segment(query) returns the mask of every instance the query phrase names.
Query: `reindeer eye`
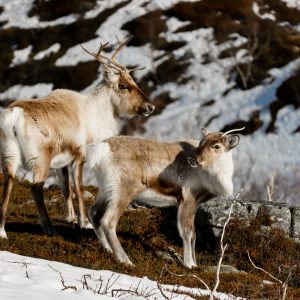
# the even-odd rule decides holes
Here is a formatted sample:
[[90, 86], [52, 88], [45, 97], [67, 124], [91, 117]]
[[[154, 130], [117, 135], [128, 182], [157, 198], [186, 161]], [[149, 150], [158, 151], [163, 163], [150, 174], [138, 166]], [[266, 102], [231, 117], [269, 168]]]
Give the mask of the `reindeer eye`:
[[216, 144], [212, 147], [215, 149], [220, 149], [220, 145], [218, 144]]
[[119, 89], [124, 90], [129, 89], [129, 85], [125, 83], [119, 83]]

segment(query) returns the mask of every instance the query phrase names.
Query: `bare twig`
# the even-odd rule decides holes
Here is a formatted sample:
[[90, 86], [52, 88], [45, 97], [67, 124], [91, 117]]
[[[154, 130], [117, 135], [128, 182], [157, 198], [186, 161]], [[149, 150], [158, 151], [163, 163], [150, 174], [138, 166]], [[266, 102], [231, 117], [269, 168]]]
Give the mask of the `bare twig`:
[[27, 262], [23, 262], [23, 266], [21, 267], [25, 267], [25, 273], [27, 278], [29, 278], [28, 270], [28, 266]]
[[236, 196], [233, 200], [228, 213], [227, 219], [223, 227], [220, 242], [221, 253], [220, 255], [217, 267], [216, 275], [216, 279], [215, 284], [210, 294], [210, 300], [213, 300], [214, 296], [214, 295], [216, 292], [220, 282], [220, 271], [222, 263], [226, 249], [228, 245], [229, 244], [225, 244], [225, 247], [223, 243], [223, 242], [225, 234], [226, 228], [231, 218], [233, 207], [240, 196], [244, 189], [244, 187], [243, 187]]
[[22, 264], [22, 267], [25, 267], [25, 274], [27, 278], [29, 278], [28, 267], [28, 265], [33, 265], [30, 263], [24, 262], [8, 261], [6, 260], [5, 262], [17, 264]]
[[111, 296], [114, 297], [119, 297], [123, 296], [127, 294], [145, 298], [145, 299], [149, 299], [149, 297], [155, 297], [153, 296], [157, 295], [156, 288], [152, 288], [146, 287], [141, 286], [141, 281], [139, 281], [138, 285], [135, 287], [130, 286], [129, 289], [113, 289], [111, 292]]
[[285, 300], [286, 298], [287, 291], [288, 287], [288, 282], [290, 279], [292, 275], [292, 273], [297, 266], [298, 265], [294, 265], [289, 267], [284, 267], [289, 269], [288, 275], [285, 281], [283, 281], [279, 279], [264, 269], [260, 267], [256, 266], [251, 257], [249, 253], [249, 251], [247, 251], [248, 258], [253, 267], [261, 271], [267, 275], [275, 281], [279, 283], [281, 288], [280, 298], [281, 300]]
[[164, 299], [168, 300], [172, 300], [174, 297], [173, 298], [173, 294], [172, 292], [170, 297], [166, 294], [161, 285], [159, 281], [155, 282], [157, 283], [157, 287], [161, 294], [164, 298]]
[[89, 274], [84, 274], [81, 279], [80, 281], [82, 284], [82, 288], [85, 289], [85, 287], [88, 291], [90, 288], [87, 282], [87, 278], [91, 280], [91, 275]]
[[274, 184], [275, 180], [276, 174], [275, 172], [271, 172], [273, 173], [270, 175], [267, 187], [267, 193], [268, 201], [270, 202], [274, 201], [275, 187], [275, 182]]
[[210, 288], [209, 287], [202, 279], [197, 276], [193, 274], [178, 274], [171, 272], [173, 271], [168, 270], [166, 266], [164, 266], [161, 272], [160, 278], [161, 277], [162, 277], [164, 271], [166, 271], [172, 275], [176, 276], [177, 277], [189, 277], [193, 278], [197, 280], [202, 284], [206, 287], [205, 288], [211, 292]]
[[116, 279], [115, 279], [111, 282], [112, 279], [115, 274], [114, 272], [109, 278], [107, 281], [106, 285], [104, 289], [105, 294], [107, 294], [110, 288], [115, 284], [118, 279], [119, 279], [120, 275], [117, 276]]
[[60, 272], [54, 268], [50, 265], [48, 264], [49, 267], [60, 275], [62, 286], [63, 284], [63, 288], [62, 291], [68, 289], [72, 289], [76, 291], [77, 291], [77, 287], [75, 286], [69, 286], [65, 285], [65, 283], [64, 279], [62, 275], [62, 272]]

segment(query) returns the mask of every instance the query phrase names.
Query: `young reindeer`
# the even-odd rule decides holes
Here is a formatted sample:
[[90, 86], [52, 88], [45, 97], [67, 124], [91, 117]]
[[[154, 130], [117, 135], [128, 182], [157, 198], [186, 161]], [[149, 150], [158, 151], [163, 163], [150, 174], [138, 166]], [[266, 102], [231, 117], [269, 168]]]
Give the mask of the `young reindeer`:
[[103, 56], [102, 51], [108, 44], [101, 45], [97, 54], [92, 53], [84, 49], [103, 65], [104, 71], [104, 78], [89, 94], [85, 95], [70, 90], [62, 89], [54, 90], [46, 98], [16, 101], [0, 113], [0, 127], [1, 159], [4, 176], [3, 198], [0, 219], [0, 237], [6, 238], [5, 226], [5, 216], [14, 180], [18, 167], [22, 164], [33, 173], [33, 183], [31, 191], [37, 207], [41, 224], [45, 233], [50, 235], [55, 234], [44, 203], [43, 190], [44, 183], [48, 175], [49, 168], [60, 169], [58, 173], [62, 186], [64, 196], [67, 203], [67, 220], [76, 221], [72, 200], [71, 186], [69, 182], [68, 169], [67, 165], [71, 165], [72, 174], [75, 186], [75, 192], [79, 202], [80, 227], [89, 227], [90, 225], [84, 209], [82, 183], [82, 172], [86, 154], [86, 146], [91, 143], [96, 143], [104, 139], [118, 134], [120, 129], [120, 116], [131, 117], [137, 115], [147, 116], [153, 112], [154, 107], [129, 74], [136, 69], [128, 69], [115, 61], [115, 57], [128, 42], [130, 38], [122, 42], [118, 41], [118, 47], [110, 58]]
[[[110, 138], [95, 145], [90, 145], [87, 154], [87, 160], [94, 172], [99, 186], [99, 191], [96, 201], [88, 212], [96, 234], [102, 245], [105, 249], [112, 252], [120, 262], [132, 264], [122, 247], [116, 235], [116, 228], [119, 219], [130, 202], [137, 198], [141, 201], [156, 206], [178, 205], [178, 211], [177, 222], [179, 233], [183, 241], [184, 258], [183, 262], [186, 267], [191, 268], [196, 266], [195, 253], [195, 242], [196, 238], [194, 224], [195, 213], [200, 203], [214, 196], [231, 197], [233, 193], [232, 177], [233, 173], [233, 163], [231, 150], [239, 144], [239, 135], [229, 135], [229, 133], [242, 129], [231, 130], [225, 133], [215, 132], [210, 133], [203, 128], [203, 136], [200, 143], [196, 141], [182, 141], [167, 143], [122, 136]], [[146, 192], [150, 189], [156, 193], [156, 198]]]

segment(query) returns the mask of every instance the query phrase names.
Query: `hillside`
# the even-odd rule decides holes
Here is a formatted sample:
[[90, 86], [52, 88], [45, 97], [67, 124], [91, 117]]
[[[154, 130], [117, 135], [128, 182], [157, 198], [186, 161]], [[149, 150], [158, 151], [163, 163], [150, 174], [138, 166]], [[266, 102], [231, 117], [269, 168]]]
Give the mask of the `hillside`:
[[[0, 54], [0, 99], [3, 107], [16, 99], [43, 96], [56, 88], [67, 88], [86, 92], [101, 79], [101, 70], [98, 63], [81, 50], [80, 43], [93, 50], [98, 48], [100, 41], [116, 42], [115, 35], [121, 38], [133, 33], [134, 38], [119, 57], [120, 62], [128, 66], [145, 65], [145, 69], [135, 73], [137, 81], [146, 93], [150, 95], [157, 107], [155, 115], [147, 119], [136, 118], [124, 124], [123, 133], [167, 140], [182, 138], [199, 138], [200, 127], [206, 127], [212, 131], [246, 126], [239, 149], [235, 152], [236, 168], [235, 182], [237, 191], [246, 184], [245, 199], [266, 199], [266, 185], [273, 177], [275, 186], [273, 198], [278, 201], [298, 202], [300, 162], [298, 153], [300, 138], [300, 78], [299, 56], [300, 48], [300, 3], [295, 0], [239, 0], [221, 1], [213, 0], [193, 1], [123, 0], [98, 1], [94, 0], [70, 1], [24, 1], [20, 6], [18, 0], [0, 2]], [[92, 183], [93, 179], [87, 172], [86, 183]]]
[[[82, 286], [76, 267], [72, 276], [68, 275], [62, 265], [53, 262], [61, 262], [88, 269], [85, 274], [96, 272], [100, 275], [105, 269], [115, 273], [115, 280], [119, 273], [132, 276], [133, 287], [137, 281], [136, 277], [143, 278], [143, 286], [146, 279], [155, 280], [162, 284], [171, 284], [177, 286], [193, 287], [192, 297], [198, 299], [208, 299], [199, 295], [205, 287], [199, 279], [204, 280], [209, 287], [213, 287], [215, 280], [215, 270], [219, 257], [219, 243], [203, 235], [198, 235], [196, 245], [196, 258], [198, 267], [191, 270], [184, 268], [178, 258], [183, 256], [182, 243], [176, 228], [176, 208], [154, 209], [145, 208], [134, 205], [127, 209], [120, 219], [117, 232], [123, 247], [136, 266], [132, 267], [120, 263], [109, 253], [100, 246], [93, 230], [81, 229], [76, 225], [64, 222], [65, 206], [60, 190], [54, 187], [45, 190], [45, 197], [49, 215], [58, 234], [57, 236], [51, 237], [44, 235], [38, 221], [38, 216], [35, 204], [31, 197], [29, 181], [16, 182], [8, 210], [6, 227], [9, 240], [0, 239], [1, 260], [6, 251], [22, 255], [48, 260], [48, 264], [63, 272], [63, 277], [66, 285]], [[224, 243], [229, 244], [225, 253], [218, 291], [224, 293], [249, 299], [279, 299], [280, 286], [277, 282], [261, 271], [254, 268], [248, 258], [248, 251], [256, 264], [284, 282], [288, 279], [287, 299], [300, 299], [300, 268], [298, 263], [300, 250], [300, 244], [284, 236], [283, 232], [275, 228], [265, 230], [270, 221], [267, 211], [258, 217], [247, 222], [233, 218], [227, 228]], [[23, 273], [5, 274], [0, 270], [0, 277], [10, 282], [14, 279], [22, 281], [14, 285], [25, 284], [24, 290], [25, 295], [39, 292], [46, 283], [40, 278], [33, 278], [37, 262], [33, 260], [33, 266], [30, 258], [22, 258], [28, 264], [27, 269], [20, 264], [21, 258], [15, 259]], [[54, 271], [49, 268], [45, 268], [45, 275], [51, 278], [51, 288], [46, 294], [63, 288], [58, 278], [54, 281]], [[96, 191], [94, 187], [84, 187], [89, 192], [85, 202], [87, 206], [91, 204]], [[31, 290], [26, 283], [30, 284], [32, 280], [41, 284], [38, 290], [33, 285]], [[1, 293], [7, 290], [7, 286], [0, 284]], [[162, 296], [158, 297], [142, 297], [149, 299], [166, 299]], [[29, 274], [29, 280], [25, 279], [26, 269]], [[66, 299], [71, 290], [64, 291]], [[88, 285], [95, 286], [95, 282], [90, 280]], [[177, 299], [174, 294], [167, 299]], [[12, 273], [12, 266], [5, 265]], [[53, 281], [57, 283], [53, 289]], [[103, 281], [103, 289], [107, 282]], [[76, 206], [78, 201], [73, 201]], [[92, 295], [97, 299], [98, 295]]]

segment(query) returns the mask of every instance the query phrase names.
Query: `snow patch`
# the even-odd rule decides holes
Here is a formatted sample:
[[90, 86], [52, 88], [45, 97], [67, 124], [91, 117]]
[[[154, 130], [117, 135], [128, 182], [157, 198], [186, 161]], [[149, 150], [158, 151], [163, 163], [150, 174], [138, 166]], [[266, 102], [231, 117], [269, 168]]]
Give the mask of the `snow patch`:
[[51, 55], [52, 53], [56, 53], [60, 50], [61, 46], [59, 43], [56, 43], [54, 44], [47, 49], [43, 51], [41, 51], [34, 56], [34, 60], [41, 60], [46, 57]]
[[2, 93], [0, 93], [0, 101], [3, 100], [9, 100], [26, 99], [30, 99], [34, 97], [43, 97], [47, 95], [51, 92], [53, 88], [53, 84], [50, 84], [41, 83], [31, 86], [15, 85], [9, 88], [9, 89]]
[[260, 14], [260, 10], [259, 6], [255, 1], [252, 5], [252, 8], [255, 14], [262, 19], [269, 19], [275, 21], [276, 21], [276, 20], [275, 16], [274, 16], [271, 11], [271, 13], [268, 13]]
[[28, 59], [30, 54], [31, 54], [32, 48], [33, 48], [32, 45], [29, 45], [29, 46], [23, 49], [19, 50], [15, 50], [13, 54], [14, 54], [14, 57], [10, 65], [10, 67], [11, 67], [27, 62]]
[[[146, 298], [150, 300], [156, 300], [165, 299], [157, 288], [157, 283], [145, 277], [142, 278], [134, 277], [105, 270], [93, 270], [81, 268], [58, 262], [28, 257], [19, 255], [4, 251], [0, 251], [0, 292], [2, 300], [7, 300], [12, 299], [16, 300], [23, 299], [38, 300], [42, 298], [44, 300], [65, 300], [82, 299], [86, 300], [99, 299], [144, 299], [145, 297], [131, 294], [113, 292], [113, 290], [119, 289], [128, 290], [136, 288], [140, 293], [148, 291], [149, 297]], [[176, 293], [176, 290], [183, 292], [190, 292], [198, 296], [203, 295], [208, 295], [208, 291], [196, 288], [189, 288], [181, 286], [161, 285], [162, 291], [171, 298], [192, 300], [190, 296]], [[215, 297], [222, 300], [233, 299], [237, 298], [221, 293], [216, 293]], [[86, 280], [90, 289], [83, 289], [83, 285], [81, 281], [84, 275], [87, 275]], [[98, 290], [101, 282], [101, 278], [103, 284], [99, 295], [92, 290]], [[65, 286], [74, 287], [65, 289], [61, 282], [61, 277], [64, 279]], [[104, 287], [108, 287], [106, 293]], [[173, 294], [170, 290], [174, 290]]]

